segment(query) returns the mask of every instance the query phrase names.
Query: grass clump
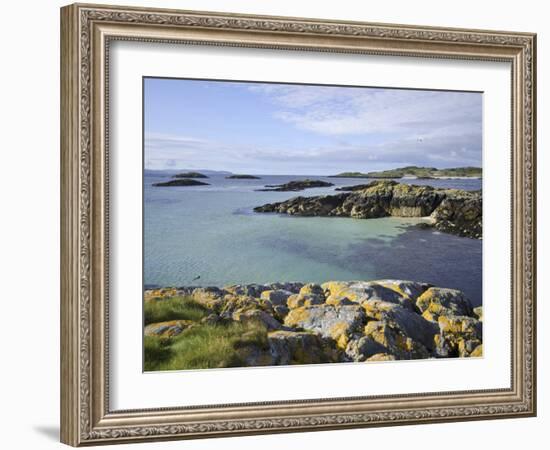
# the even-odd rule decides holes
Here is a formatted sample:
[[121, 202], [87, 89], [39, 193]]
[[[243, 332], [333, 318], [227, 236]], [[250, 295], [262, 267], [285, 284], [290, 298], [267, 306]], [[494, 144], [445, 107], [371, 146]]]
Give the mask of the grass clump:
[[144, 305], [144, 321], [145, 325], [153, 323], [175, 320], [185, 320], [198, 321], [207, 316], [209, 313], [208, 309], [193, 300], [189, 297], [172, 297], [167, 299], [155, 300], [146, 301]]
[[155, 337], [145, 336], [144, 339], [144, 367], [146, 371], [156, 370], [155, 367], [161, 363], [167, 361], [171, 356], [171, 351], [169, 341], [169, 339], [164, 339]]
[[170, 339], [145, 338], [145, 371], [198, 369], [231, 367], [238, 367], [246, 365], [244, 359], [249, 351], [263, 351], [268, 352], [267, 329], [260, 324], [252, 322], [248, 323], [231, 321], [217, 324], [201, 324], [185, 330], [178, 336]]

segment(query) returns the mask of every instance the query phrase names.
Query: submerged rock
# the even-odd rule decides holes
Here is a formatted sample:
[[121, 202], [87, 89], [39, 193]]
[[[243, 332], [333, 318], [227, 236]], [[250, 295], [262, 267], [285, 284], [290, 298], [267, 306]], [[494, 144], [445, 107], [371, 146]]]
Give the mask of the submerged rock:
[[264, 213], [268, 212], [304, 216], [331, 216], [364, 219], [387, 217], [430, 217], [433, 227], [444, 232], [474, 238], [482, 238], [482, 196], [480, 191], [467, 191], [452, 189], [443, 189], [426, 186], [409, 185], [386, 180], [378, 180], [365, 185], [349, 187], [350, 192], [331, 195], [308, 197], [297, 197], [281, 202], [254, 207], [255, 212]]

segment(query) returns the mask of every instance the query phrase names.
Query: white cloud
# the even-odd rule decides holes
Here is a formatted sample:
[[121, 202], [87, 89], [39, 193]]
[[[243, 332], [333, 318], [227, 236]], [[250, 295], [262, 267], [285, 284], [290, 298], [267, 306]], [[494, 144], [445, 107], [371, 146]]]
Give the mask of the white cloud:
[[249, 88], [254, 92], [267, 96], [278, 107], [274, 117], [301, 129], [325, 135], [347, 135], [393, 133], [419, 134], [446, 131], [450, 136], [475, 130], [481, 134], [481, 94], [475, 93], [428, 91], [395, 89], [355, 88], [282, 85], [260, 85]]

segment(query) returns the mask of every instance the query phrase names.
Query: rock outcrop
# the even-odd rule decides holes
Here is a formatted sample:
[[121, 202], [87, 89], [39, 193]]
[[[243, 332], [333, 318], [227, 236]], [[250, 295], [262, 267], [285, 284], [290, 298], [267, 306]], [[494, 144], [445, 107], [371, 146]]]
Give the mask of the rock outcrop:
[[153, 183], [152, 186], [159, 187], [172, 187], [189, 186], [210, 185], [207, 183], [188, 178], [177, 178], [172, 180], [164, 182]]
[[245, 174], [234, 174], [232, 175], [224, 177], [227, 179], [251, 179], [253, 180], [260, 179], [262, 178], [257, 176]]
[[393, 181], [379, 180], [361, 186], [357, 189], [350, 187], [351, 192], [329, 195], [309, 197], [296, 197], [283, 202], [267, 204], [254, 208], [254, 212], [267, 213], [277, 213], [304, 216], [348, 217], [362, 219], [386, 217], [429, 217], [431, 226], [440, 231], [461, 236], [480, 239], [482, 235], [482, 195], [480, 191], [468, 191], [402, 184]]
[[208, 178], [208, 176], [198, 172], [182, 172], [184, 173], [179, 173], [172, 176], [175, 178]]
[[311, 188], [326, 187], [330, 187], [335, 184], [327, 182], [320, 180], [314, 180], [306, 179], [304, 180], [291, 181], [287, 183], [278, 185], [266, 185], [264, 189], [257, 189], [257, 191], [276, 191], [280, 192], [295, 191], [301, 191], [305, 189]]
[[167, 342], [190, 329], [194, 330], [204, 325], [238, 323], [263, 329], [262, 343], [246, 342], [236, 350], [241, 361], [250, 366], [263, 365], [311, 364], [333, 362], [360, 362], [453, 357], [479, 357], [483, 355], [482, 338], [482, 307], [475, 308], [461, 291], [433, 286], [427, 283], [402, 280], [377, 280], [373, 281], [332, 281], [321, 284], [287, 283], [233, 285], [224, 287], [168, 288], [145, 291], [145, 302], [162, 302], [182, 296], [207, 310], [200, 321], [174, 319], [146, 325], [143, 332], [146, 336]]

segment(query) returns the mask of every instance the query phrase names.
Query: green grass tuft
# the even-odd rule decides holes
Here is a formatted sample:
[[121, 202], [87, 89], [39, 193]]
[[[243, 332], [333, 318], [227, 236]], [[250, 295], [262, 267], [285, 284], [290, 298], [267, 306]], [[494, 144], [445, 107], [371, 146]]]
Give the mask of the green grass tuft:
[[145, 338], [145, 371], [199, 369], [229, 367], [238, 367], [246, 365], [243, 359], [247, 352], [247, 348], [253, 348], [267, 352], [269, 348], [266, 329], [258, 323], [250, 323], [231, 322], [216, 324], [202, 324], [189, 328], [176, 337], [169, 339]]
[[147, 301], [144, 305], [144, 319], [145, 325], [153, 323], [175, 320], [187, 320], [198, 321], [207, 316], [209, 313], [208, 309], [188, 297], [173, 297], [171, 298]]
[[144, 336], [144, 369], [147, 371], [159, 370], [156, 368], [162, 363], [168, 361], [172, 354], [170, 347], [169, 340], [155, 337]]

